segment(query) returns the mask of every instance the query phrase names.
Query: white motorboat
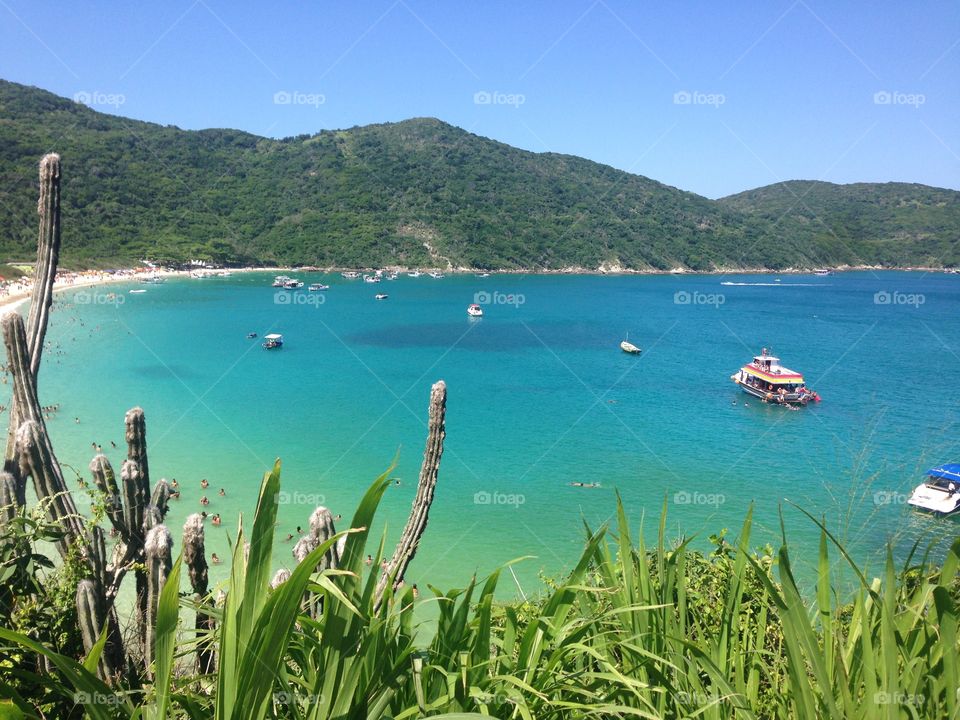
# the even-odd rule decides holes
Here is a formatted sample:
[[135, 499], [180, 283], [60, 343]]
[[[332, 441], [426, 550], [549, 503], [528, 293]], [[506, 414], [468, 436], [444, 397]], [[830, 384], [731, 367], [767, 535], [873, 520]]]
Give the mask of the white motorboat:
[[345, 271], [341, 273], [342, 277], [346, 279], [358, 279], [361, 275], [361, 273], [357, 271]]
[[282, 347], [284, 341], [282, 334], [268, 334], [264, 336], [264, 342], [261, 346], [265, 349], [278, 349]]
[[432, 271], [428, 273], [430, 277], [436, 279], [442, 279], [445, 277], [443, 273], [438, 271]]
[[642, 350], [640, 348], [626, 340], [625, 340], [620, 343], [620, 348], [625, 352], [631, 354], [641, 354]]
[[308, 291], [313, 292], [320, 291], [324, 291], [329, 289], [329, 285], [327, 285], [320, 283], [313, 283], [308, 287]]
[[304, 287], [304, 283], [297, 279], [288, 279], [283, 285], [283, 289], [294, 290]]
[[415, 278], [421, 277], [422, 273], [418, 270], [414, 270], [413, 272], [409, 272], [407, 273], [408, 277]]
[[279, 275], [274, 278], [272, 285], [274, 287], [284, 287], [285, 284], [290, 281], [289, 277], [285, 275]]
[[483, 317], [483, 310], [479, 304], [470, 304], [467, 309], [467, 314], [472, 317]]
[[369, 283], [378, 283], [382, 281], [379, 275], [374, 275], [364, 274], [363, 277], [364, 282]]
[[384, 300], [388, 298], [388, 294], [384, 293], [379, 293], [375, 295], [375, 299], [380, 300]]
[[926, 511], [942, 515], [949, 515], [960, 509], [960, 464], [946, 464], [927, 470], [927, 479], [914, 490], [908, 501], [910, 505]]

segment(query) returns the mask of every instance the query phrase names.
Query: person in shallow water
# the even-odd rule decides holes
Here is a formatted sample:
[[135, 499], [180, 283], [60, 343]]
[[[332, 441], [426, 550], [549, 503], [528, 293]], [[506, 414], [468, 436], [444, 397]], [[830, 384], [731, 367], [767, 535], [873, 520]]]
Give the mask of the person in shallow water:
[[216, 553], [212, 553], [211, 558], [212, 565], [213, 564], [218, 564], [221, 562], [220, 559]]
[[209, 483], [206, 478], [202, 479], [200, 485], [202, 489], [206, 489], [209, 487]]

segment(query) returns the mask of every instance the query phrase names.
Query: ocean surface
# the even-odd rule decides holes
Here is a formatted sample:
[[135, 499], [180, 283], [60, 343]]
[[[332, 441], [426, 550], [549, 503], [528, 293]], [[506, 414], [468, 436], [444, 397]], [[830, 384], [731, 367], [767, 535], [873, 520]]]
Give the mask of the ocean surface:
[[[40, 376], [41, 403], [60, 407], [48, 423], [58, 455], [74, 487], [99, 443], [118, 469], [123, 459], [123, 413], [137, 404], [146, 410], [151, 476], [177, 479], [183, 492], [167, 518], [178, 547], [182, 522], [205, 494], [224, 524], [207, 528], [207, 550], [226, 558], [240, 513], [250, 522], [262, 474], [280, 457], [283, 465], [276, 566], [292, 564], [289, 540], [319, 503], [348, 519], [371, 481], [396, 461], [395, 478], [383, 501], [374, 539], [386, 531], [388, 551], [402, 528], [413, 498], [423, 450], [429, 386], [440, 378], [448, 385], [446, 444], [430, 523], [407, 579], [423, 588], [459, 586], [521, 556], [501, 583], [505, 596], [536, 593], [539, 573], [556, 576], [578, 559], [585, 530], [612, 520], [619, 492], [635, 530], [653, 542], [664, 506], [668, 539], [694, 536], [694, 546], [709, 549], [709, 537], [725, 528], [736, 535], [751, 504], [754, 510], [754, 545], [779, 545], [783, 523], [798, 572], [807, 581], [815, 564], [819, 529], [798, 507], [821, 519], [876, 573], [889, 543], [901, 562], [916, 541], [940, 553], [959, 526], [910, 511], [904, 501], [927, 467], [960, 459], [960, 277], [936, 273], [858, 272], [833, 275], [659, 276], [464, 276], [407, 278], [373, 285], [332, 275], [294, 273], [304, 281], [331, 284], [325, 293], [276, 291], [270, 273], [69, 290], [58, 294]], [[729, 377], [764, 346], [801, 373], [824, 400], [797, 412], [763, 404], [739, 392]], [[265, 333], [282, 332], [287, 343], [277, 352], [260, 348]], [[625, 337], [644, 350], [639, 358], [619, 351]], [[468, 318], [466, 307], [483, 302], [484, 318]], [[214, 580], [225, 577], [226, 564], [211, 569]]]

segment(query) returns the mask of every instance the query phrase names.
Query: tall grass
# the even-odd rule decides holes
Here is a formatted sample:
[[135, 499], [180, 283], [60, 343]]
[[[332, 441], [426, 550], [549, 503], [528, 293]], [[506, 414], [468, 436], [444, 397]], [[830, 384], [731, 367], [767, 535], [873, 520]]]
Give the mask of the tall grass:
[[[661, 514], [655, 547], [646, 547], [641, 530], [631, 528], [619, 499], [614, 527], [586, 528], [584, 550], [570, 574], [533, 602], [500, 604], [494, 600], [500, 572], [457, 591], [430, 590], [439, 615], [432, 635], [426, 638], [414, 622], [412, 593], [404, 589], [376, 604], [377, 569], [384, 550], [380, 539], [371, 568], [364, 563], [375, 513], [389, 481], [387, 473], [372, 483], [350, 523], [339, 569], [317, 573], [314, 568], [337, 536], [318, 548], [275, 590], [269, 585], [280, 465], [264, 477], [251, 532], [240, 531], [214, 637], [189, 639], [183, 610], [189, 601], [178, 597], [178, 561], [159, 601], [154, 682], [135, 692], [109, 688], [95, 677], [99, 647], [81, 662], [60, 655], [20, 634], [0, 629], [0, 642], [44, 654], [57, 671], [45, 680], [51, 689], [74, 695], [85, 715], [95, 718], [187, 717], [332, 719], [445, 717], [550, 718], [958, 718], [957, 570], [960, 565], [960, 542], [954, 544], [939, 570], [913, 555], [898, 569], [888, 553], [882, 578], [869, 579], [824, 525], [811, 517], [821, 533], [815, 594], [805, 599], [797, 587], [786, 539], [777, 551], [755, 551], [751, 545], [752, 517], [748, 513], [735, 543], [720, 535], [711, 554], [693, 551], [687, 540], [671, 545], [666, 536], [666, 510]], [[212, 640], [219, 658], [215, 677], [177, 674], [178, 662], [204, 640]], [[847, 563], [860, 582], [857, 591], [844, 597], [830, 582], [836, 563]], [[0, 687], [28, 717], [38, 715], [11, 687]]]

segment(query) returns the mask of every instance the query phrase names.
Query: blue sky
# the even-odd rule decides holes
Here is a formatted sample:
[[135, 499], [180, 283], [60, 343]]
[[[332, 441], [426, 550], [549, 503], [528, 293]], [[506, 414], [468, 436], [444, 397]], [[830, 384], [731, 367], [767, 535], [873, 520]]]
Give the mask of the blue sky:
[[576, 154], [713, 198], [785, 179], [821, 179], [835, 182], [908, 181], [960, 189], [960, 6], [959, 2], [856, 3], [827, 0], [645, 3], [596, 0], [545, 2], [422, 2], [414, 0], [249, 3], [218, 0], [169, 0], [163, 3], [115, 2], [52, 3], [35, 0], [0, 0], [0, 77], [84, 100], [99, 110], [185, 128], [231, 127], [277, 137], [429, 115], [524, 149]]

